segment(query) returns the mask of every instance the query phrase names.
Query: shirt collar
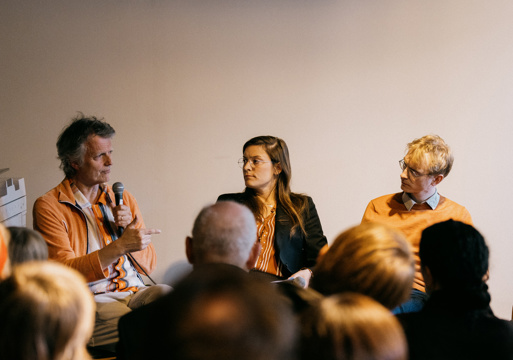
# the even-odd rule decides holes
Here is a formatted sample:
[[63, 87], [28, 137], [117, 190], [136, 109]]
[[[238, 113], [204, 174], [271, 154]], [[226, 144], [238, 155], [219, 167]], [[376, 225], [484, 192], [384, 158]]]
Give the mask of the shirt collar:
[[[438, 204], [440, 199], [440, 195], [438, 193], [436, 189], [435, 188], [435, 193], [429, 198], [422, 203], [426, 203], [433, 211], [436, 208]], [[417, 202], [416, 202], [412, 199], [408, 193], [404, 192], [403, 192], [402, 196], [402, 200], [404, 204], [408, 211], [410, 211]]]
[[[76, 205], [78, 205], [83, 208], [90, 207], [92, 204], [88, 201], [75, 184], [72, 179], [68, 179], [70, 187], [74, 195], [76, 201]], [[112, 201], [108, 193], [106, 184], [100, 184], [99, 187], [101, 193], [97, 200], [97, 203], [101, 202], [105, 204], [107, 203], [111, 203]]]

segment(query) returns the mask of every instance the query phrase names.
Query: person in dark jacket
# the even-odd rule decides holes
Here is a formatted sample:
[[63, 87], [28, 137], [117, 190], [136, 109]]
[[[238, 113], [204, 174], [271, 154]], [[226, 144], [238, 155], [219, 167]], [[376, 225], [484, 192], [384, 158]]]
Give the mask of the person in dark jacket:
[[315, 205], [311, 198], [305, 195], [292, 193], [290, 189], [291, 168], [287, 144], [282, 139], [272, 136], [258, 136], [247, 141], [243, 147], [243, 157], [238, 161], [242, 169], [246, 188], [243, 193], [226, 194], [219, 196], [218, 201], [232, 200], [243, 204], [251, 209], [255, 217], [257, 225], [257, 238], [262, 248], [253, 273], [267, 276], [273, 279], [282, 279], [300, 277], [304, 278], [306, 287], [313, 274], [312, 270], [315, 265], [320, 249], [327, 244], [317, 212]]
[[428, 359], [513, 359], [513, 323], [497, 318], [490, 308], [490, 295], [486, 284], [489, 274], [489, 250], [482, 235], [473, 226], [457, 221], [449, 220], [428, 227], [422, 233], [419, 252], [422, 272], [426, 283], [426, 289], [430, 296], [424, 308], [420, 312], [397, 315], [403, 325], [409, 346], [411, 360]]

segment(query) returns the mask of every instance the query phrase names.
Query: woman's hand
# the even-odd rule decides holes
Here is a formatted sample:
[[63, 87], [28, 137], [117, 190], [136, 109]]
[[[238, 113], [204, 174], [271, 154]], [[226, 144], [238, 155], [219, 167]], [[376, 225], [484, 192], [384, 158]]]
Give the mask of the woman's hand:
[[290, 276], [289, 279], [292, 279], [297, 277], [301, 277], [305, 280], [305, 284], [304, 288], [307, 288], [312, 277], [312, 275], [313, 275], [311, 270], [307, 268], [303, 268], [305, 269], [302, 269]]

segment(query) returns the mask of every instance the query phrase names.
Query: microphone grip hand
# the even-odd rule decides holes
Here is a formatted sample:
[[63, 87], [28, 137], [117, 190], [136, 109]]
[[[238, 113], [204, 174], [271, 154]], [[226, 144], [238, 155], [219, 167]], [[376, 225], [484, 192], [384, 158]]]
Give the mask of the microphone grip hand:
[[114, 220], [115, 223], [118, 228], [125, 228], [133, 221], [131, 209], [128, 206], [124, 205], [118, 205], [114, 207], [113, 204], [111, 208]]
[[304, 286], [302, 287], [307, 288], [313, 275], [313, 274], [311, 270], [307, 268], [303, 268], [291, 276], [289, 277], [292, 278], [302, 277], [305, 281]]

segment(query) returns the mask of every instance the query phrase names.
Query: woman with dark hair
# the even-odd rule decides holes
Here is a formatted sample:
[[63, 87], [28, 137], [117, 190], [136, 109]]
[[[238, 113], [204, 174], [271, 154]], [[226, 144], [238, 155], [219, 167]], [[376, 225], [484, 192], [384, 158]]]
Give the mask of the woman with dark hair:
[[420, 312], [397, 315], [403, 325], [410, 348], [410, 359], [513, 359], [513, 323], [495, 317], [490, 307], [490, 296], [486, 282], [488, 278], [489, 250], [482, 235], [472, 226], [458, 221], [450, 220], [427, 227], [422, 233], [419, 252], [422, 272], [426, 283], [426, 290], [430, 296], [424, 308]]
[[230, 200], [244, 204], [252, 210], [257, 223], [257, 240], [262, 248], [254, 270], [258, 274], [267, 274], [276, 279], [283, 279], [291, 277], [303, 277], [308, 285], [320, 249], [327, 244], [315, 206], [311, 198], [305, 195], [292, 193], [290, 189], [291, 173], [291, 167], [287, 145], [282, 139], [271, 136], [261, 136], [250, 139], [243, 145], [243, 156], [239, 161], [243, 174], [246, 188], [243, 193], [226, 194], [219, 196], [218, 201]]
[[29, 261], [41, 261], [48, 260], [48, 248], [45, 241], [39, 232], [25, 227], [9, 227], [8, 230], [10, 234], [10, 240], [8, 248], [9, 258], [12, 266]]

